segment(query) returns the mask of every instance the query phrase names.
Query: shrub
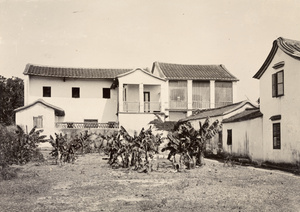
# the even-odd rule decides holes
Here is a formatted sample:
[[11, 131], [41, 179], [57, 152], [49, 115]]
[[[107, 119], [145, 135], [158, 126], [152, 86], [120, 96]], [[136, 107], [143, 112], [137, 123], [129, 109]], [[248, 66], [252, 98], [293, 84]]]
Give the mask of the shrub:
[[33, 159], [37, 155], [39, 155], [37, 147], [39, 142], [43, 142], [46, 136], [40, 136], [41, 130], [37, 130], [34, 127], [27, 135], [24, 131], [20, 126], [13, 126], [5, 127], [0, 125], [0, 166], [3, 168], [13, 164], [24, 164], [28, 162]]

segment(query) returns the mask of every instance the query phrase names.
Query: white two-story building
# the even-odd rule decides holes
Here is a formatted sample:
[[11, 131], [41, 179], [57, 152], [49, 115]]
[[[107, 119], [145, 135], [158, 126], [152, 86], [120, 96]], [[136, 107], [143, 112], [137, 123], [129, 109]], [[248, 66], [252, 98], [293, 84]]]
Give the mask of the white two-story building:
[[212, 108], [219, 105], [224, 105], [233, 103], [236, 97], [235, 93], [237, 78], [230, 74], [223, 65], [184, 65], [161, 63], [155, 62], [151, 71], [139, 68], [133, 69], [113, 69], [50, 67], [28, 64], [24, 70], [25, 99], [24, 106], [15, 110], [16, 114], [16, 124], [30, 128], [36, 126], [45, 130], [45, 134], [52, 134], [60, 129], [95, 128], [117, 128], [121, 125], [130, 130], [139, 130], [144, 127], [152, 120], [159, 116], [166, 120], [178, 120], [189, 115], [195, 109]]

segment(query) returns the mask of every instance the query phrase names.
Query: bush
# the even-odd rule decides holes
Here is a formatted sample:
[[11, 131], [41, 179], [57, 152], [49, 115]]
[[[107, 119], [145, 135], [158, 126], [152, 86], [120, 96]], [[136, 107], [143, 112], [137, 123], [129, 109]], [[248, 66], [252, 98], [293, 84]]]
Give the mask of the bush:
[[35, 158], [38, 154], [38, 158], [40, 158], [39, 152], [37, 148], [39, 142], [43, 142], [46, 136], [40, 136], [41, 130], [36, 130], [34, 127], [28, 134], [19, 126], [13, 126], [5, 127], [0, 125], [0, 167], [5, 168], [10, 165], [15, 164], [24, 164]]

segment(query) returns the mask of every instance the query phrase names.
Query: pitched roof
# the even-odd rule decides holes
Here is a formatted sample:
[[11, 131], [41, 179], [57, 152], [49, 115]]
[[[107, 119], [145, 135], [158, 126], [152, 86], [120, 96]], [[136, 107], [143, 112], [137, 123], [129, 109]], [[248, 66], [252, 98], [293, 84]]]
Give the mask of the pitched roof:
[[153, 64], [152, 71], [153, 73], [155, 66], [160, 71], [162, 76], [167, 79], [182, 80], [180, 79], [188, 80], [186, 79], [212, 80], [233, 81], [238, 81], [238, 79], [227, 70], [224, 65], [191, 65], [175, 64], [158, 62], [154, 62]]
[[259, 109], [255, 108], [254, 109], [250, 108], [252, 109], [247, 109], [244, 111], [233, 116], [223, 120], [222, 123], [224, 123], [238, 122], [254, 119], [260, 117], [264, 116], [263, 115], [260, 111]]
[[55, 115], [58, 116], [64, 116], [65, 114], [64, 110], [60, 108], [50, 104], [46, 102], [42, 99], [39, 99], [34, 102], [25, 106], [21, 107], [18, 108], [13, 111], [18, 112], [20, 111], [31, 107], [35, 105], [36, 104], [40, 103], [47, 107], [51, 108], [55, 111]]
[[215, 117], [225, 115], [240, 108], [246, 104], [249, 104], [255, 107], [253, 104], [248, 101], [242, 101], [237, 103], [236, 103], [220, 107], [216, 108], [207, 109], [199, 110], [194, 111], [193, 115], [190, 116], [179, 120], [179, 122], [183, 122], [188, 121], [202, 119], [209, 117]]
[[270, 64], [274, 57], [276, 53], [278, 48], [279, 48], [288, 55], [296, 59], [300, 60], [300, 41], [293, 40], [280, 37], [273, 42], [273, 44], [272, 48], [268, 56], [263, 64], [259, 70], [253, 77], [253, 78], [260, 79], [260, 78], [266, 70]]
[[112, 79], [116, 77], [118, 75], [123, 74], [132, 70], [133, 69], [110, 69], [88, 68], [78, 68], [58, 67], [54, 67], [35, 65], [31, 64], [27, 64], [27, 65], [24, 72], [22, 73], [25, 75], [37, 76], [56, 77], [75, 78], [96, 79]]
[[148, 69], [137, 68], [135, 69], [134, 69], [128, 72], [121, 74], [117, 76], [119, 78], [125, 76], [126, 76], [139, 70], [140, 71], [150, 76], [160, 80], [165, 81], [165, 79], [159, 77], [154, 75], [147, 70]]

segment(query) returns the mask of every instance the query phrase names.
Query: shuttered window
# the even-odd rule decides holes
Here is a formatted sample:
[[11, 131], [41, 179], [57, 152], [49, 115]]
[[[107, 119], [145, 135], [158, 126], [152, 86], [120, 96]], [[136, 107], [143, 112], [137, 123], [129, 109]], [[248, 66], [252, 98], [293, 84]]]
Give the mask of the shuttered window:
[[193, 108], [197, 108], [195, 109], [202, 108], [209, 108], [210, 106], [210, 82], [202, 81], [193, 81], [192, 97], [193, 99]]
[[272, 75], [272, 97], [276, 97], [283, 96], [284, 94], [284, 72], [282, 71], [280, 71]]
[[39, 128], [43, 128], [43, 117], [41, 116], [36, 116], [38, 117], [33, 117], [33, 126]]
[[187, 97], [187, 81], [171, 81], [169, 82], [170, 92], [170, 100], [186, 101]]
[[215, 82], [215, 106], [218, 107], [224, 106], [230, 104], [232, 104], [233, 100], [233, 95], [232, 82]]
[[280, 123], [274, 123], [273, 126], [273, 149], [281, 149], [281, 138], [280, 127]]
[[169, 84], [169, 89], [170, 109], [186, 109], [187, 107], [187, 81], [170, 81]]

